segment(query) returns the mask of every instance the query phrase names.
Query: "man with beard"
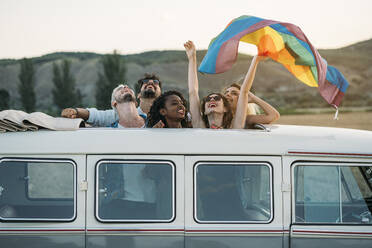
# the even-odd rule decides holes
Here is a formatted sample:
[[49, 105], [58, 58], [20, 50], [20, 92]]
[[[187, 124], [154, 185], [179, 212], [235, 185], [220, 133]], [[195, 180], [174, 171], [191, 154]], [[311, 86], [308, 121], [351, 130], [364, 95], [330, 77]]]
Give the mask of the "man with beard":
[[[136, 93], [138, 94], [137, 98], [139, 99], [139, 105], [137, 109], [138, 114], [146, 117], [151, 107], [153, 102], [157, 97], [161, 95], [161, 82], [158, 77], [154, 74], [148, 74], [146, 73], [143, 78], [139, 79], [136, 85]], [[93, 126], [104, 127], [110, 126], [117, 121], [118, 121], [119, 117], [117, 113], [113, 110], [98, 110], [95, 108], [89, 108], [85, 109], [81, 108], [67, 108], [62, 111], [61, 116], [68, 118], [81, 118]]]
[[112, 102], [111, 104], [113, 108], [118, 115], [119, 116], [119, 120], [112, 124], [112, 127], [117, 128], [141, 128], [145, 126], [145, 119], [146, 117], [142, 115], [140, 116], [136, 108], [137, 103], [135, 98], [134, 91], [126, 85], [121, 84], [114, 89], [112, 95]]

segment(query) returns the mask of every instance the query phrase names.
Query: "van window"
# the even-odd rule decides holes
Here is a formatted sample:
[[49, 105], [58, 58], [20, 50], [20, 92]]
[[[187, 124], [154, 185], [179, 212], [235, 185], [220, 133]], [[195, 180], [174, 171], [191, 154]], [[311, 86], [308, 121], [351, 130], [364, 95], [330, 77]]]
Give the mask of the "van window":
[[75, 165], [70, 161], [61, 161], [57, 160], [53, 161], [48, 160], [25, 160], [3, 159], [0, 163], [0, 220], [15, 220], [48, 221], [52, 220], [61, 221], [65, 221], [72, 220], [75, 216]]
[[97, 167], [97, 200], [96, 215], [97, 219], [103, 222], [170, 222], [174, 217], [174, 192], [175, 188], [174, 179], [174, 168], [173, 164], [166, 162], [139, 162], [101, 161]]
[[335, 223], [344, 224], [350, 223], [359, 224], [368, 224], [372, 223], [372, 190], [371, 167], [365, 166], [329, 165], [299, 165], [294, 168], [295, 192], [295, 221], [298, 223]]
[[195, 182], [194, 192], [196, 205], [195, 208], [195, 218], [197, 222], [226, 223], [269, 222], [272, 218], [272, 205], [271, 168], [268, 164], [252, 163], [203, 163], [196, 164], [194, 172]]

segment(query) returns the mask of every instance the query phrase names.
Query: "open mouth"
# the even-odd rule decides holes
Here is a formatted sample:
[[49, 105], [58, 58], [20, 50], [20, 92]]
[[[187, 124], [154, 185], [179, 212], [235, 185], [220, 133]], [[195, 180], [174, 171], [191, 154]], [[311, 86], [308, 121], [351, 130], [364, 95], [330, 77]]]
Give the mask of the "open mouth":
[[185, 110], [183, 109], [181, 109], [176, 112], [183, 115], [185, 114]]
[[217, 107], [217, 104], [214, 102], [212, 102], [208, 104], [209, 109], [210, 108], [214, 108]]
[[146, 90], [151, 88], [151, 89], [155, 90], [155, 87], [152, 85], [147, 85], [145, 88]]

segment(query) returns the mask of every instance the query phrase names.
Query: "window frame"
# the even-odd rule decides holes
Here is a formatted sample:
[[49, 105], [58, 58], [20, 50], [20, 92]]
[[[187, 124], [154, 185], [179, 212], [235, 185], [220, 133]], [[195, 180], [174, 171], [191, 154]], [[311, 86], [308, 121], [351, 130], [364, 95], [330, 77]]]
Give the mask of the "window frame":
[[[291, 165], [291, 204], [292, 211], [291, 212], [291, 221], [292, 225], [298, 225], [321, 226], [372, 226], [372, 223], [362, 224], [364, 223], [352, 223], [344, 222], [340, 223], [330, 222], [296, 222], [296, 205], [295, 172], [295, 168], [299, 166], [323, 166], [340, 167], [340, 172], [342, 167], [372, 167], [372, 163], [364, 162], [359, 162], [337, 161], [325, 161], [294, 161]], [[340, 198], [340, 203], [342, 207], [342, 202]], [[368, 183], [367, 181], [367, 185], [370, 186]], [[365, 179], [364, 175], [363, 176]], [[342, 185], [341, 188], [342, 190]]]
[[[0, 215], [0, 222], [71, 222], [75, 220], [77, 216], [77, 166], [76, 162], [71, 159], [47, 158], [0, 158], [0, 167], [3, 162], [22, 162], [56, 163], [70, 163], [73, 167], [73, 214], [71, 218], [4, 218]], [[56, 198], [48, 199], [50, 198], [28, 198], [28, 186], [25, 182], [25, 198], [30, 201], [67, 201], [66, 199]], [[27, 174], [27, 166], [25, 169]]]
[[[173, 222], [176, 218], [176, 168], [175, 164], [171, 161], [147, 160], [136, 160], [114, 159], [103, 159], [96, 162], [95, 175], [95, 194], [94, 192], [95, 197], [94, 202], [95, 200], [94, 207], [95, 207], [94, 212], [95, 217], [99, 222], [104, 223], [169, 223]], [[170, 165], [172, 172], [172, 215], [170, 219], [164, 220], [144, 219], [140, 220], [136, 219], [129, 220], [121, 219], [103, 219], [100, 217], [98, 212], [99, 208], [99, 167], [103, 164], [146, 164], [144, 165], [150, 164], [163, 164]]]
[[[274, 219], [274, 197], [273, 168], [271, 162], [261, 161], [238, 161], [240, 162], [234, 161], [199, 161], [194, 164], [193, 173], [193, 216], [196, 223], [203, 224], [267, 224], [271, 223]], [[270, 198], [270, 218], [266, 221], [213, 221], [209, 220], [207, 221], [199, 220], [197, 216], [197, 194], [196, 190], [197, 184], [197, 167], [201, 165], [209, 165], [212, 163], [217, 166], [221, 165], [236, 166], [236, 165], [257, 166], [265, 166], [269, 168]]]

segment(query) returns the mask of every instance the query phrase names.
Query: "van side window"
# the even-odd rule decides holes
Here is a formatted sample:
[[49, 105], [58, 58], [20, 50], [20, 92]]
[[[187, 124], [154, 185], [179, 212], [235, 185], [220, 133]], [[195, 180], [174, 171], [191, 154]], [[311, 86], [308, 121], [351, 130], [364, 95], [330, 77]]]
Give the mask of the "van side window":
[[36, 221], [69, 221], [75, 218], [75, 165], [72, 161], [49, 160], [4, 159], [0, 161], [0, 219], [9, 221], [13, 220]]
[[97, 219], [103, 222], [169, 222], [173, 220], [175, 208], [174, 205], [175, 200], [174, 197], [175, 188], [174, 177], [174, 165], [168, 162], [151, 162], [101, 161], [97, 166], [97, 170], [96, 215]]
[[371, 177], [372, 167], [366, 166], [328, 165], [299, 165], [294, 168], [295, 206], [295, 222], [300, 223], [307, 223], [356, 224], [372, 224], [372, 181]]
[[201, 223], [223, 223], [270, 222], [272, 218], [272, 197], [271, 174], [271, 167], [265, 163], [203, 163], [196, 164], [194, 171], [195, 186], [194, 193], [196, 203], [194, 212], [195, 220]]

